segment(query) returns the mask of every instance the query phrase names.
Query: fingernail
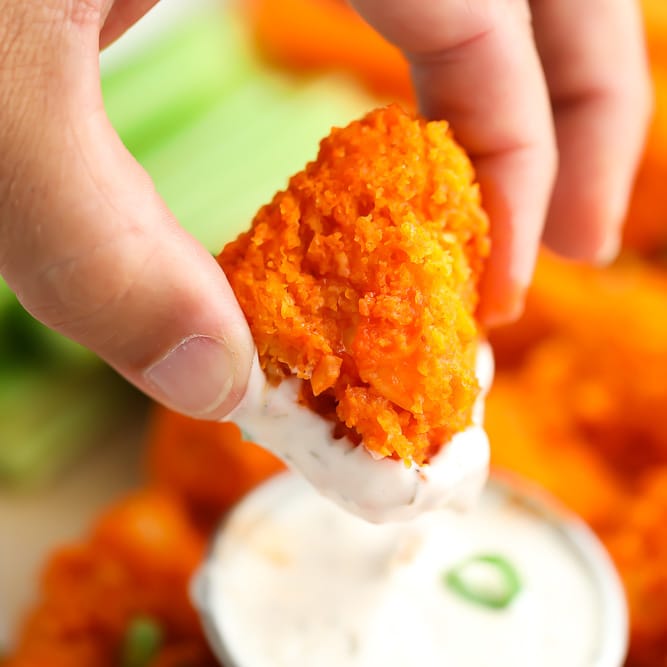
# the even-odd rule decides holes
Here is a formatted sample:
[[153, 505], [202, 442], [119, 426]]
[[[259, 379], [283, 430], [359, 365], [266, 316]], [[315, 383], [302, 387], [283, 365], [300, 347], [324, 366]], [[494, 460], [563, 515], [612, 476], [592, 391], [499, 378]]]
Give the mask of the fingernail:
[[146, 370], [144, 375], [147, 381], [154, 389], [159, 399], [173, 409], [194, 416], [204, 416], [217, 410], [230, 395], [234, 382], [234, 367], [231, 353], [222, 341], [213, 337], [196, 335], [184, 339], [161, 359]]
[[507, 288], [502, 295], [496, 295], [495, 298], [487, 299], [481, 305], [478, 316], [485, 326], [490, 327], [496, 327], [509, 324], [519, 319], [523, 313], [528, 287], [524, 285], [515, 284]]
[[599, 266], [603, 267], [609, 265], [618, 257], [621, 246], [621, 236], [614, 232], [610, 232], [607, 236], [597, 252], [595, 258], [595, 263]]

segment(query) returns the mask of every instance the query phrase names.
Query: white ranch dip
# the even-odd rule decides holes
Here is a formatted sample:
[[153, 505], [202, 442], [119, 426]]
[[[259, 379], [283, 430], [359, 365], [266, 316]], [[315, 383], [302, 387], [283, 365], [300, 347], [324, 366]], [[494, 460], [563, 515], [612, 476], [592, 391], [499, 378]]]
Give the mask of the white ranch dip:
[[241, 404], [225, 419], [235, 421], [254, 442], [260, 443], [301, 474], [322, 493], [348, 510], [372, 522], [380, 522], [410, 519], [426, 511], [444, 507], [466, 509], [476, 500], [487, 478], [489, 459], [488, 439], [482, 426], [484, 401], [493, 379], [493, 356], [488, 343], [480, 343], [477, 356], [477, 374], [481, 390], [475, 406], [472, 426], [454, 436], [427, 465], [407, 467], [402, 461], [375, 458], [362, 446], [354, 446], [348, 439], [334, 439], [332, 424], [308, 408], [298, 403], [300, 379], [285, 379], [276, 387], [269, 385], [256, 358], [252, 369], [247, 392]]
[[[411, 523], [373, 525], [357, 518], [321, 497], [297, 476], [287, 472], [254, 491], [231, 514], [221, 529], [209, 559], [197, 577], [194, 596], [213, 646], [226, 667], [621, 667], [626, 642], [627, 622], [621, 586], [604, 552], [589, 532], [578, 523], [557, 522], [496, 482], [488, 486], [477, 508], [466, 515], [440, 511], [428, 514]], [[520, 591], [505, 609], [492, 609], [461, 597], [445, 583], [444, 575], [462, 561], [480, 554], [498, 554], [512, 564], [523, 583]]]

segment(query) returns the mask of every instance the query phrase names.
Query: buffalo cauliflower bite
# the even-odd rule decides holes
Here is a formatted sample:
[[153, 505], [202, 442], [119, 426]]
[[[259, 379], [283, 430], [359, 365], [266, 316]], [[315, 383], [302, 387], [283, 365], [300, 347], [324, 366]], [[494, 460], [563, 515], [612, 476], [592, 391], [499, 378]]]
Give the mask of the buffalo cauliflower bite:
[[250, 230], [225, 247], [219, 258], [251, 327], [262, 367], [273, 384], [290, 375], [302, 379], [301, 400], [331, 422], [335, 434], [363, 444], [376, 457], [392, 457], [419, 464], [427, 461], [454, 434], [470, 425], [472, 408], [479, 390], [474, 371], [479, 332], [474, 316], [479, 277], [489, 249], [488, 226], [471, 165], [463, 150], [455, 143], [445, 122], [425, 122], [393, 106], [375, 111], [342, 129], [335, 129], [321, 143], [318, 158], [290, 180], [289, 186], [258, 212]]

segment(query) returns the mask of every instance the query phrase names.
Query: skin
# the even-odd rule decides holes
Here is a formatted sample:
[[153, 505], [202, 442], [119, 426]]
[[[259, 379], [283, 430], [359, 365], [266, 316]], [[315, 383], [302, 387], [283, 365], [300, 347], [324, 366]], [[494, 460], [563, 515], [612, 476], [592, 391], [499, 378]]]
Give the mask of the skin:
[[[243, 395], [253, 354], [252, 339], [229, 285], [208, 252], [182, 229], [155, 191], [149, 177], [125, 149], [104, 114], [97, 54], [153, 6], [155, 0], [3, 0], [0, 26], [0, 271], [26, 308], [41, 321], [89, 347], [154, 399], [182, 412], [211, 419], [224, 417]], [[540, 239], [563, 256], [599, 263], [611, 261], [618, 250], [621, 226], [651, 111], [650, 87], [638, 6], [632, 0], [424, 0], [354, 0], [355, 8], [380, 32], [405, 52], [424, 115], [450, 120], [456, 136], [474, 160], [486, 207], [492, 220], [493, 250], [483, 284], [481, 315], [491, 325], [517, 317], [531, 278]]]

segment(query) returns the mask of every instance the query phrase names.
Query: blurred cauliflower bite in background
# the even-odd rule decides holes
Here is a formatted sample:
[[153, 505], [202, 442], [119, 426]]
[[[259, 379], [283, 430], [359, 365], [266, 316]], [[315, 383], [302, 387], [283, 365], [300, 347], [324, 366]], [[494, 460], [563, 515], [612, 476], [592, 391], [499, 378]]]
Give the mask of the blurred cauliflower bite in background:
[[335, 129], [321, 143], [318, 158], [290, 180], [289, 186], [258, 212], [250, 230], [225, 247], [219, 258], [250, 325], [263, 370], [273, 384], [293, 375], [303, 380], [300, 400], [331, 422], [335, 435], [363, 444], [374, 455], [423, 464], [456, 433], [468, 427], [479, 388], [474, 371], [479, 332], [474, 316], [480, 273], [489, 250], [488, 221], [482, 209], [472, 166], [462, 149], [453, 140], [447, 124], [414, 119], [395, 105], [374, 111], [342, 129]]

